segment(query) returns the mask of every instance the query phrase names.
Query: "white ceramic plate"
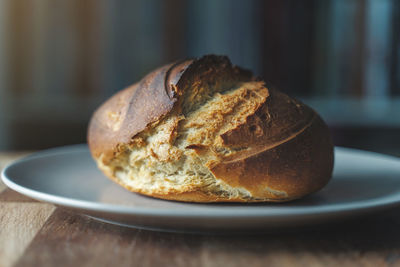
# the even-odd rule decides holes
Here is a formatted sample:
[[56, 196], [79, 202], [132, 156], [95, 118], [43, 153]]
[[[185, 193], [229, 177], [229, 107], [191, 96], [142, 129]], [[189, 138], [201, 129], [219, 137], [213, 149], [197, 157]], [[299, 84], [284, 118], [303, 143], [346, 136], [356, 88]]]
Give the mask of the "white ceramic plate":
[[134, 227], [172, 231], [205, 231], [271, 229], [327, 222], [361, 215], [400, 204], [400, 159], [375, 153], [343, 148], [335, 148], [335, 166], [332, 180], [324, 189], [301, 200], [278, 204], [196, 204], [159, 200], [132, 193], [117, 185], [104, 176], [96, 167], [86, 145], [76, 145], [42, 151], [14, 163], [5, 168], [2, 173], [3, 182], [12, 189], [32, 198], [76, 210], [78, 212], [106, 222]]

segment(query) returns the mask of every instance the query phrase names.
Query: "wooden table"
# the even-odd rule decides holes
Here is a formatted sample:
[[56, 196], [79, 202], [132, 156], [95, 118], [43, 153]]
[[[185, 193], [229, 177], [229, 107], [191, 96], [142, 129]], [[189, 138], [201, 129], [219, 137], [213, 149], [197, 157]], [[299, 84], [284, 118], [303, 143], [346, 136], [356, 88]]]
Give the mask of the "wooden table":
[[[400, 266], [400, 208], [394, 209], [377, 214], [372, 217], [360, 218], [354, 221], [326, 226], [321, 226], [294, 232], [247, 235], [206, 235], [161, 233], [120, 227], [99, 222], [49, 204], [41, 203], [23, 196], [0, 184], [0, 266], [74, 266], [211, 266], [244, 266], [248, 267], [261, 266]], [[23, 155], [13, 153], [0, 153], [0, 169], [5, 163]]]

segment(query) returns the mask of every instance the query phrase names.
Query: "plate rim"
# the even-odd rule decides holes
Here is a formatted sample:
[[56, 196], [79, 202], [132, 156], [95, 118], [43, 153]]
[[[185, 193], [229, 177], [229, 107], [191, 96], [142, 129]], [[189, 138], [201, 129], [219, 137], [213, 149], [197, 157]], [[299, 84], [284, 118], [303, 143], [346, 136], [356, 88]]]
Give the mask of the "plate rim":
[[[353, 212], [358, 212], [380, 210], [393, 207], [400, 204], [400, 191], [396, 193], [386, 196], [367, 200], [343, 203], [333, 204], [324, 207], [320, 205], [313, 207], [284, 207], [285, 203], [268, 203], [269, 207], [252, 206], [247, 209], [242, 209], [238, 212], [234, 213], [235, 207], [222, 207], [210, 209], [205, 206], [213, 204], [184, 203], [188, 205], [205, 205], [195, 210], [187, 209], [182, 210], [174, 209], [172, 213], [169, 209], [150, 207], [143, 207], [129, 206], [118, 204], [107, 204], [91, 201], [75, 199], [42, 192], [19, 185], [6, 175], [8, 172], [24, 162], [59, 154], [74, 153], [81, 153], [89, 150], [87, 144], [77, 144], [52, 148], [36, 152], [8, 164], [4, 168], [1, 173], [1, 178], [4, 184], [10, 188], [22, 194], [37, 200], [73, 209], [97, 212], [104, 212], [116, 215], [134, 215], [144, 217], [185, 218], [191, 217], [194, 218], [210, 218], [214, 219], [223, 218], [238, 218], [249, 217], [250, 219], [263, 218], [280, 218], [302, 216], [312, 216], [321, 215], [325, 216]], [[342, 153], [361, 153], [396, 161], [400, 164], [400, 159], [396, 157], [388, 155], [364, 150], [349, 148], [335, 146], [335, 158], [337, 152]]]

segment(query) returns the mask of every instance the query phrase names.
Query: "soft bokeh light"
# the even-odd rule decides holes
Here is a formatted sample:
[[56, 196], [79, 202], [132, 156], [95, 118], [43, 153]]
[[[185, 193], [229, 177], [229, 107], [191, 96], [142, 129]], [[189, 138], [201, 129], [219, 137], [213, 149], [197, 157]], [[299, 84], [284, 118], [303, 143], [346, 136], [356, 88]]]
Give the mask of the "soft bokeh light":
[[24, 1], [0, 0], [0, 150], [40, 149], [48, 147], [85, 142], [86, 128], [90, 116], [96, 107], [115, 92], [137, 81], [151, 70], [174, 60], [213, 53], [229, 55], [233, 63], [250, 69], [272, 86], [301, 99], [316, 109], [330, 125], [336, 144], [400, 155], [400, 142], [396, 141], [400, 133], [400, 3], [395, 0], [285, 0], [281, 1], [199, 0], [142, 1], [74, 0], [42, 0]]

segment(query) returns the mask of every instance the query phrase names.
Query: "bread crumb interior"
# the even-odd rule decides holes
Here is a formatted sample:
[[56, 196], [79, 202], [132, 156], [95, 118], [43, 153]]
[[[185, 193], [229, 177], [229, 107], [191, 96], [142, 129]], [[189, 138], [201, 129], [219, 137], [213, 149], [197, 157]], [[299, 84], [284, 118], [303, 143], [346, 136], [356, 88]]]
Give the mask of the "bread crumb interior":
[[266, 100], [269, 93], [263, 82], [257, 81], [252, 81], [236, 84], [230, 88], [216, 87], [207, 90], [210, 94], [201, 93], [204, 97], [195, 96], [192, 89], [185, 90], [190, 95], [184, 95], [183, 99], [172, 112], [148, 130], [142, 132], [133, 138], [131, 144], [120, 146], [120, 152], [109, 164], [104, 165], [100, 157], [97, 164], [123, 183], [138, 192], [150, 194], [154, 193], [163, 194], [199, 191], [228, 199], [233, 198], [252, 199], [251, 194], [245, 188], [233, 187], [221, 180], [215, 178], [209, 168], [222, 161], [224, 157], [229, 156], [246, 147], [234, 148], [224, 145], [221, 135], [234, 128], [246, 122], [246, 118], [254, 113]]

